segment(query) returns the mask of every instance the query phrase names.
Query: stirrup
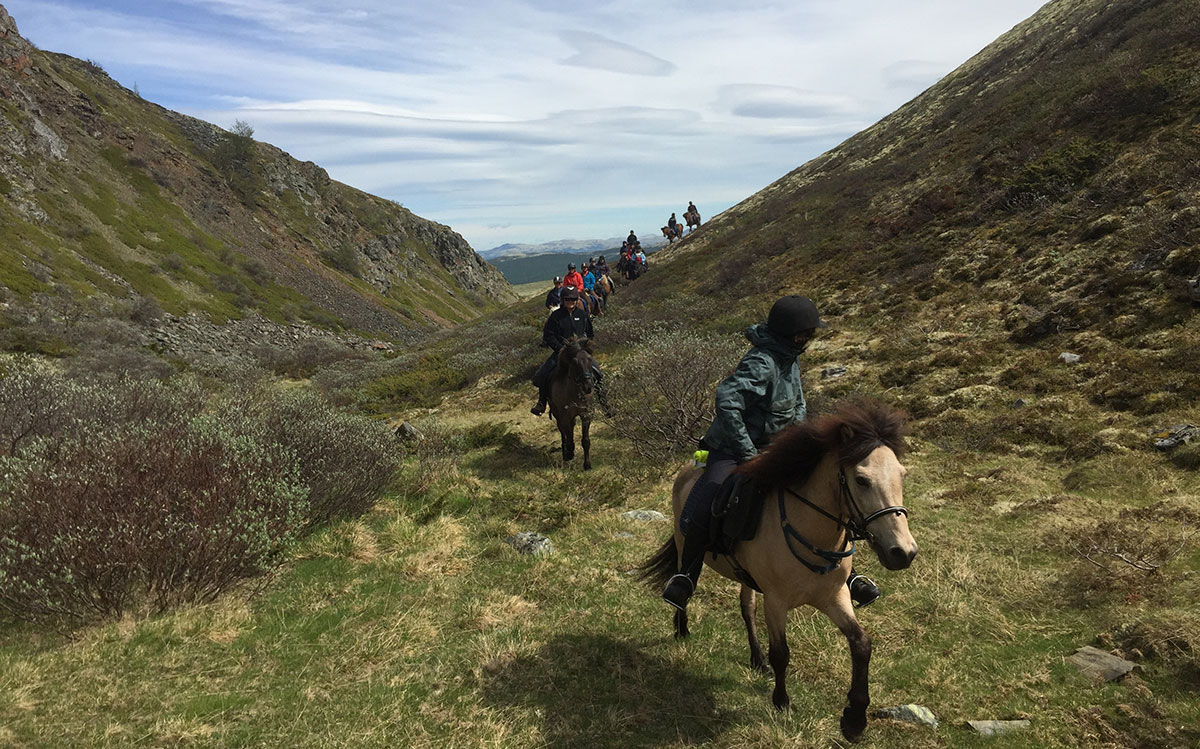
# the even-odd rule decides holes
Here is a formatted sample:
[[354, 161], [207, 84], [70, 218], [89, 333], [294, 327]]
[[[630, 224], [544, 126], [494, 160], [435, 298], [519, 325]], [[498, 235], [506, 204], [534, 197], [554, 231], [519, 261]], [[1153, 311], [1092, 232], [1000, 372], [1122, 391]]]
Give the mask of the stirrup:
[[855, 573], [847, 582], [851, 598], [857, 608], [868, 606], [880, 597], [881, 591], [877, 584], [872, 580], [864, 575]]
[[[687, 604], [695, 590], [695, 584], [687, 574], [681, 573], [677, 573], [670, 578], [662, 593], [662, 597], [668, 604], [681, 611], [685, 611]], [[677, 589], [673, 591], [677, 580], [681, 580], [687, 584], [687, 588], [686, 592]]]

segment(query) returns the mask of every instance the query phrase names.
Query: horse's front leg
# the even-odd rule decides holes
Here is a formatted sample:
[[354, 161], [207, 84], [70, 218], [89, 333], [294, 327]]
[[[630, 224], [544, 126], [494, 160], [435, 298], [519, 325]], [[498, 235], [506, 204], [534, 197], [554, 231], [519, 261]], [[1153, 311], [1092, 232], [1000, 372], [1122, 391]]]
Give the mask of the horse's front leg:
[[563, 418], [558, 419], [558, 426], [560, 433], [562, 454], [564, 463], [570, 462], [574, 456], [574, 441], [573, 437], [574, 421], [574, 416], [569, 419]]
[[848, 590], [843, 586], [837, 598], [827, 607], [822, 610], [835, 624], [847, 639], [852, 660], [852, 675], [847, 707], [843, 711], [840, 725], [845, 738], [849, 740], [857, 740], [865, 729], [867, 721], [866, 712], [870, 702], [869, 696], [868, 675], [872, 647], [870, 638], [862, 628], [855, 616]]
[[590, 438], [589, 434], [590, 430], [591, 417], [586, 415], [581, 418], [581, 444], [583, 451], [584, 459], [583, 470], [590, 470], [592, 467], [590, 460]]
[[740, 591], [740, 605], [742, 617], [746, 627], [750, 650], [750, 663], [752, 668], [757, 671], [764, 672], [768, 670], [757, 634], [755, 618], [756, 614], [756, 592], [748, 586], [743, 584]]
[[772, 696], [772, 702], [778, 710], [789, 708], [790, 700], [786, 690], [786, 674], [789, 663], [790, 653], [786, 638], [787, 608], [780, 598], [764, 595], [764, 610], [769, 638], [769, 661], [775, 675], [775, 686]]

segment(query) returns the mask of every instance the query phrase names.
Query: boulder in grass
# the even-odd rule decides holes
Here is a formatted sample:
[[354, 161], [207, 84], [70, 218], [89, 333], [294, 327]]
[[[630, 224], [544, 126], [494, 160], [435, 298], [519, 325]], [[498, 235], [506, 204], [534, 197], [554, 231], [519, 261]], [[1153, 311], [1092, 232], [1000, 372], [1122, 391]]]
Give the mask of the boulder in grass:
[[972, 721], [967, 721], [967, 725], [977, 733], [983, 736], [993, 736], [1008, 733], [1019, 730], [1028, 729], [1031, 724], [1029, 720], [974, 720]]
[[1200, 443], [1200, 426], [1189, 424], [1173, 426], [1150, 434], [1154, 440], [1154, 447], [1160, 450], [1170, 450], [1185, 444], [1196, 442]]
[[938, 727], [938, 720], [931, 710], [923, 706], [914, 704], [905, 704], [881, 709], [874, 712], [873, 717], [889, 719], [936, 728]]
[[652, 510], [633, 510], [622, 513], [621, 518], [628, 520], [632, 520], [642, 522], [659, 522], [667, 520], [666, 516], [660, 512]]
[[505, 542], [512, 546], [519, 553], [532, 556], [541, 556], [553, 552], [553, 545], [549, 538], [533, 532], [521, 532], [505, 539]]
[[398, 439], [408, 442], [419, 442], [425, 439], [423, 433], [410, 423], [404, 420], [395, 430], [395, 434]]
[[1090, 646], [1079, 647], [1068, 659], [1075, 666], [1087, 677], [1098, 682], [1114, 681], [1122, 678], [1131, 672], [1136, 664], [1107, 652]]
[[1061, 352], [1058, 359], [1069, 365], [1074, 365], [1079, 363], [1082, 357], [1078, 354], [1067, 352]]

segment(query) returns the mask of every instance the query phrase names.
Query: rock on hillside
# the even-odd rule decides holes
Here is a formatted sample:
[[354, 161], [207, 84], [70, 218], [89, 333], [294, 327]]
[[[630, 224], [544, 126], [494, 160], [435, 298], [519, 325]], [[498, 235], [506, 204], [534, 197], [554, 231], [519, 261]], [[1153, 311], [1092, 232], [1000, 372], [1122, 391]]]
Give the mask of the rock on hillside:
[[62, 299], [148, 297], [173, 314], [200, 313], [218, 321], [256, 312], [279, 321], [303, 320], [407, 340], [468, 319], [516, 298], [505, 280], [452, 229], [416, 216], [397, 204], [335, 182], [315, 163], [298, 161], [269, 144], [253, 141], [251, 127], [235, 127], [234, 132], [161, 108], [115, 83], [96, 64], [37, 50], [19, 35], [13, 20], [0, 5], [0, 270], [0, 301], [13, 319], [19, 309], [33, 315], [47, 296]]

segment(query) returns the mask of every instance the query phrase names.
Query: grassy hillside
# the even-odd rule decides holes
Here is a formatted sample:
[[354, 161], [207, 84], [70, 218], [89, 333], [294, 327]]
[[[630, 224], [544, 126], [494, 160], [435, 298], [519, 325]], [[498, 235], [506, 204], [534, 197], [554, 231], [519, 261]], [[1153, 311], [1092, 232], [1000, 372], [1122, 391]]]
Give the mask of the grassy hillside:
[[512, 298], [498, 273], [479, 258], [460, 236], [395, 204], [336, 183], [316, 164], [298, 162], [275, 147], [253, 140], [253, 127], [240, 122], [230, 131], [162, 109], [112, 81], [96, 64], [34, 49], [17, 35], [11, 18], [0, 8], [4, 28], [0, 85], [6, 93], [0, 105], [0, 293], [9, 313], [0, 325], [63, 313], [63, 309], [109, 300], [148, 299], [171, 314], [194, 312], [216, 321], [240, 317], [253, 310], [278, 323], [301, 320], [408, 340], [471, 318]]

